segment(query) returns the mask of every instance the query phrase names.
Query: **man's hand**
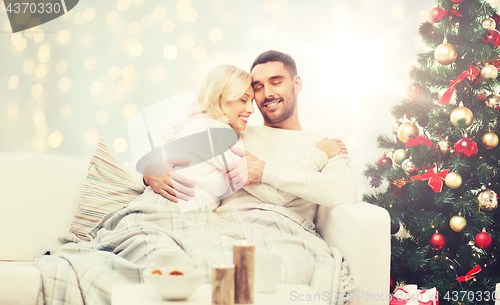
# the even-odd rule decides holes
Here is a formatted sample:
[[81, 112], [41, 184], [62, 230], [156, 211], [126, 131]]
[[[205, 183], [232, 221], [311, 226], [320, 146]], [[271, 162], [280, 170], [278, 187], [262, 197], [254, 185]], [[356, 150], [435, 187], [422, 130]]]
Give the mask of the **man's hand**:
[[228, 169], [226, 173], [231, 180], [235, 188], [241, 188], [241, 187], [260, 183], [262, 178], [263, 173], [266, 163], [248, 151], [242, 149], [237, 147], [231, 147], [230, 150], [237, 155], [241, 156], [241, 159], [228, 165]]
[[347, 154], [347, 150], [345, 144], [341, 141], [338, 139], [329, 139], [326, 137], [321, 140], [317, 142], [315, 147], [325, 152], [329, 159], [335, 156], [342, 154]]
[[184, 159], [173, 159], [164, 162], [166, 173], [165, 175], [150, 175], [144, 174], [143, 176], [144, 184], [151, 187], [155, 192], [172, 201], [178, 203], [177, 197], [187, 201], [189, 198], [194, 196], [194, 191], [191, 189], [195, 187], [195, 182], [175, 172], [171, 172], [175, 166], [183, 166], [187, 165], [192, 161]]

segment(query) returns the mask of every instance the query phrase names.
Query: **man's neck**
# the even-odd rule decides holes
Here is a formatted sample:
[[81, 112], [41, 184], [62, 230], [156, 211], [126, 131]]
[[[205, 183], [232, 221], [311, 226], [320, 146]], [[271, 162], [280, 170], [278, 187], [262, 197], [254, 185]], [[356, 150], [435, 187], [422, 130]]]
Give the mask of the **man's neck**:
[[276, 128], [288, 130], [295, 130], [299, 131], [303, 129], [302, 128], [299, 121], [298, 122], [298, 118], [290, 118], [286, 120], [281, 122], [275, 123], [271, 123], [264, 120], [264, 125], [272, 128]]

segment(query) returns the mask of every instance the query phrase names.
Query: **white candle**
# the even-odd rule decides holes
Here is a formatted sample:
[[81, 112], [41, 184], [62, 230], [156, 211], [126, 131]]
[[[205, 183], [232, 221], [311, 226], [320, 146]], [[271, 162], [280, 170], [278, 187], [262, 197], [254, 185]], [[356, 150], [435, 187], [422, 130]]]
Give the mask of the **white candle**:
[[233, 305], [235, 300], [235, 268], [234, 264], [225, 264], [217, 264], [212, 266], [212, 304], [217, 305]]
[[495, 295], [495, 305], [500, 305], [500, 283], [498, 283], [496, 284]]
[[235, 266], [235, 304], [253, 304], [254, 298], [254, 281], [255, 259], [255, 245], [244, 240], [233, 245], [233, 262]]

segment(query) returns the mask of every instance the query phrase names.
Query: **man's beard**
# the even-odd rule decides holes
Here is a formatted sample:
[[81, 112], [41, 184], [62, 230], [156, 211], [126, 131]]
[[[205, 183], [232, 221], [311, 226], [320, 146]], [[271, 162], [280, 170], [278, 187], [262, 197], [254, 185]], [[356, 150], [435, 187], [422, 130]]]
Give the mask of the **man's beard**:
[[266, 99], [263, 103], [263, 105], [269, 102], [278, 101], [276, 102], [281, 102], [283, 107], [281, 113], [277, 116], [270, 117], [267, 112], [265, 108], [267, 107], [262, 105], [263, 111], [261, 109], [261, 113], [265, 121], [271, 123], [278, 123], [283, 121], [289, 118], [294, 114], [296, 101], [295, 96], [296, 95], [292, 94], [293, 98], [294, 99], [290, 100], [286, 103], [285, 103], [283, 98]]

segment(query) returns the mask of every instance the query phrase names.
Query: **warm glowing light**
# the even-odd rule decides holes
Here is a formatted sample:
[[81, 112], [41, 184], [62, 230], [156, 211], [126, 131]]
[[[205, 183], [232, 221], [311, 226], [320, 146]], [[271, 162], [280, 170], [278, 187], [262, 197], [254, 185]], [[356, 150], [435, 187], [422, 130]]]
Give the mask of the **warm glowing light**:
[[177, 57], [178, 53], [178, 50], [176, 46], [170, 45], [166, 47], [165, 47], [163, 52], [163, 56], [167, 59], [171, 60]]
[[103, 124], [107, 122], [109, 116], [107, 111], [104, 109], [100, 109], [96, 114], [96, 119], [98, 123]]
[[38, 127], [42, 126], [45, 122], [45, 115], [43, 113], [39, 112], [33, 116], [33, 121], [34, 125]]
[[17, 44], [21, 42], [22, 38], [23, 38], [21, 33], [19, 32], [12, 34], [11, 39], [11, 41], [12, 45], [16, 46]]
[[138, 111], [138, 109], [136, 105], [132, 103], [127, 103], [123, 108], [123, 113], [125, 117], [125, 118], [129, 119], [133, 117]]
[[396, 19], [402, 19], [404, 16], [404, 5], [403, 3], [399, 1], [394, 1], [396, 2], [393, 2], [390, 10], [391, 16]]
[[66, 72], [68, 67], [68, 65], [66, 61], [65, 60], [61, 60], [56, 63], [56, 71], [58, 74], [62, 74]]
[[70, 90], [71, 86], [71, 81], [68, 77], [64, 77], [66, 78], [61, 79], [59, 83], [59, 87], [61, 91], [66, 92]]
[[43, 91], [43, 86], [40, 84], [34, 84], [31, 89], [31, 93], [33, 97], [38, 98], [42, 95]]
[[212, 3], [212, 8], [216, 11], [221, 11], [225, 9], [226, 5], [226, 4], [225, 0], [214, 0]]
[[201, 47], [197, 47], [193, 49], [192, 56], [193, 56], [195, 60], [199, 60], [200, 61], [205, 59], [206, 57], [207, 52], [206, 52], [205, 48]]
[[143, 51], [143, 47], [142, 44], [138, 43], [133, 43], [129, 48], [129, 54], [133, 57], [137, 57], [141, 55]]
[[233, 12], [231, 11], [227, 11], [227, 10], [220, 13], [220, 18], [221, 22], [226, 23], [232, 23], [234, 20], [235, 16]]
[[74, 18], [74, 22], [76, 25], [80, 25], [84, 23], [85, 21], [84, 15], [83, 12], [80, 12], [76, 13]]
[[117, 102], [122, 102], [126, 99], [127, 95], [127, 93], [123, 91], [121, 91], [117, 89], [117, 91], [116, 89], [113, 96], [114, 98]]
[[121, 138], [117, 138], [113, 143], [113, 147], [115, 151], [119, 153], [123, 153], [127, 148], [127, 143], [125, 139]]
[[62, 133], [58, 131], [54, 131], [48, 138], [48, 143], [50, 147], [55, 148], [59, 147], [63, 139]]
[[188, 11], [184, 12], [183, 16], [185, 21], [190, 22], [194, 22], [198, 19], [199, 15], [198, 11], [197, 11], [194, 9], [189, 9]]
[[47, 44], [41, 45], [38, 51], [38, 60], [42, 63], [46, 63], [50, 58], [50, 46]]
[[26, 74], [30, 75], [34, 70], [35, 66], [35, 61], [32, 59], [27, 59], [23, 64], [23, 70]]
[[122, 68], [121, 75], [124, 80], [128, 80], [128, 81], [132, 80], [135, 76], [136, 72], [134, 67], [131, 65], [127, 65]]
[[4, 24], [4, 31], [8, 32], [12, 31], [11, 24], [10, 26], [10, 22], [8, 19]]
[[164, 19], [167, 15], [167, 10], [166, 8], [162, 6], [157, 6], [159, 7], [154, 8], [152, 12], [152, 15], [154, 19], [154, 21], [160, 21]]
[[97, 144], [100, 138], [98, 131], [97, 131], [93, 129], [88, 129], [90, 130], [87, 130], [84, 137], [85, 137], [85, 140], [87, 143], [92, 145]]
[[45, 36], [45, 32], [43, 30], [40, 30], [36, 31], [33, 35], [33, 40], [35, 43], [39, 43], [42, 42]]
[[212, 28], [209, 32], [209, 39], [214, 42], [218, 42], [218, 41], [222, 40], [223, 36], [223, 31], [219, 28]]
[[88, 8], [83, 12], [85, 21], [90, 21], [94, 19], [96, 15], [96, 10], [93, 8]]
[[72, 107], [69, 105], [64, 105], [60, 110], [60, 114], [63, 119], [70, 119], [72, 115]]
[[168, 20], [164, 20], [161, 25], [161, 28], [163, 32], [168, 33], [172, 32], [175, 28], [175, 22], [173, 20], [167, 19]]
[[18, 108], [16, 103], [14, 102], [12, 102], [8, 104], [7, 109], [7, 113], [9, 120], [14, 121], [18, 116]]
[[47, 69], [46, 65], [42, 64], [38, 64], [40, 65], [37, 65], [34, 72], [36, 77], [39, 78], [44, 78], [47, 73]]
[[87, 57], [84, 63], [85, 68], [88, 70], [94, 70], [97, 65], [97, 59], [94, 57]]
[[266, 13], [274, 13], [278, 10], [278, 6], [276, 2], [272, 0], [268, 0], [263, 3], [263, 8]]
[[191, 7], [191, 2], [188, 0], [179, 0], [177, 3], [177, 7], [178, 11], [183, 12], [188, 11]]
[[178, 39], [178, 44], [181, 49], [188, 50], [194, 47], [195, 43], [195, 41], [193, 37], [186, 35], [182, 36]]
[[144, 28], [148, 28], [154, 25], [154, 21], [155, 21], [154, 17], [151, 15], [146, 15], [141, 19], [141, 23]]
[[118, 0], [117, 4], [117, 8], [119, 11], [123, 11], [127, 10], [130, 6], [130, 0]]
[[16, 50], [20, 52], [24, 50], [26, 48], [27, 44], [27, 40], [24, 38], [22, 38], [20, 42], [15, 46]]
[[152, 81], [155, 82], [162, 82], [165, 78], [166, 74], [165, 69], [163, 66], [153, 66], [150, 70], [149, 72], [149, 76]]
[[128, 27], [128, 31], [130, 35], [135, 35], [139, 34], [142, 28], [142, 27], [140, 23], [135, 21], [135, 22], [130, 23]]
[[95, 82], [93, 82], [90, 87], [90, 93], [94, 96], [98, 96], [102, 93], [103, 89], [103, 86], [101, 82], [97, 81]]
[[63, 30], [59, 32], [58, 37], [59, 42], [63, 44], [67, 43], [70, 40], [71, 36], [71, 32], [68, 30]]
[[114, 24], [118, 21], [119, 17], [119, 14], [117, 12], [113, 11], [112, 11], [108, 13], [107, 12], [105, 19], [106, 23], [110, 25]]
[[108, 77], [113, 80], [118, 79], [120, 77], [121, 71], [120, 67], [115, 65], [113, 66], [111, 66], [108, 70]]
[[145, 1], [143, 0], [132, 0], [132, 3], [135, 5], [139, 5], [143, 3]]
[[19, 78], [15, 75], [13, 76], [11, 76], [8, 80], [8, 85], [11, 90], [12, 88], [12, 90], [17, 88], [19, 84]]

